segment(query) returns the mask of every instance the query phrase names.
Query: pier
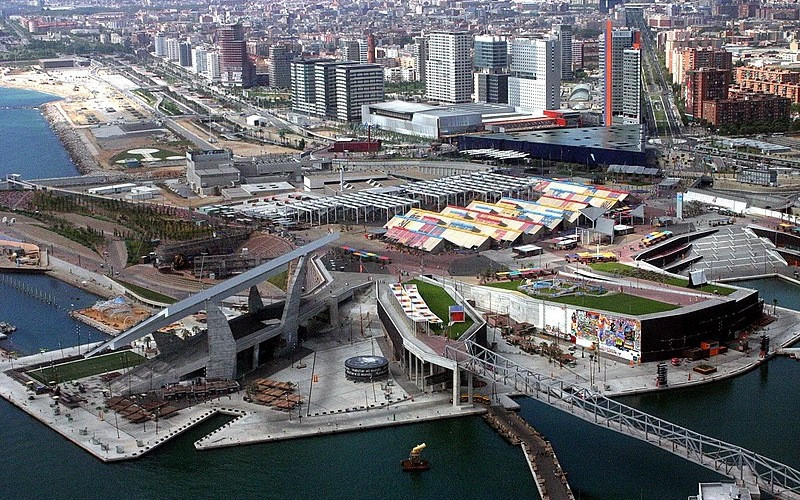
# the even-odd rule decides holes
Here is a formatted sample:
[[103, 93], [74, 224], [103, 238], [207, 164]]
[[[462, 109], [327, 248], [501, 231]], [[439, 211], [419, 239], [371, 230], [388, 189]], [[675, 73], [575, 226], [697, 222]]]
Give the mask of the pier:
[[490, 406], [488, 411], [483, 418], [506, 439], [512, 444], [521, 446], [536, 484], [540, 497], [544, 500], [574, 500], [574, 496], [569, 486], [566, 475], [557, 459], [551, 444], [537, 431], [521, 417], [516, 413], [510, 411], [501, 406]]
[[[55, 298], [51, 293], [45, 292], [36, 287], [16, 279], [6, 274], [0, 273], [0, 284], [10, 287], [37, 300], [53, 306], [57, 306]], [[35, 272], [33, 269], [26, 269], [26, 272]]]
[[775, 355], [787, 356], [793, 359], [800, 359], [800, 348], [791, 348], [785, 347], [783, 348], [779, 348], [775, 350]]

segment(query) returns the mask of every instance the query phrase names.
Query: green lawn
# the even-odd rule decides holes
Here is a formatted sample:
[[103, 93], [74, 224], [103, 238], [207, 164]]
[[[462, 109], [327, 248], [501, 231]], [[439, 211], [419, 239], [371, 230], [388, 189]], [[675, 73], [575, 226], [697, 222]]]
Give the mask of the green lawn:
[[147, 90], [143, 89], [136, 89], [132, 91], [144, 98], [147, 102], [147, 103], [151, 105], [155, 103], [157, 100], [153, 94]]
[[165, 295], [143, 287], [115, 278], [114, 280], [126, 288], [140, 296], [153, 301], [169, 304], [177, 303], [177, 299]]
[[[597, 271], [629, 277], [643, 279], [649, 281], [666, 284], [678, 287], [688, 287], [689, 283], [688, 279], [668, 276], [656, 272], [639, 269], [628, 265], [614, 262], [598, 263], [589, 264], [591, 268]], [[706, 284], [694, 289], [709, 293], [716, 293], [720, 295], [728, 295], [736, 291], [736, 289], [716, 284]]]
[[106, 355], [84, 359], [50, 367], [37, 368], [26, 373], [41, 382], [46, 384], [52, 381], [58, 383], [85, 378], [90, 376], [136, 366], [144, 362], [145, 358], [131, 351], [122, 351]]
[[415, 279], [404, 283], [404, 284], [415, 284], [421, 296], [431, 311], [435, 314], [443, 321], [443, 325], [439, 328], [431, 324], [431, 328], [440, 333], [446, 328], [449, 339], [457, 339], [472, 326], [473, 321], [467, 314], [465, 323], [455, 323], [450, 327], [446, 326], [449, 321], [449, 306], [458, 304], [442, 287], [423, 282]]
[[547, 297], [540, 297], [547, 301], [555, 302], [594, 309], [600, 309], [605, 311], [622, 313], [636, 316], [673, 310], [679, 308], [679, 306], [650, 299], [622, 293], [609, 293], [600, 296], [588, 295], [575, 295], [555, 298]]
[[159, 109], [166, 114], [170, 116], [174, 116], [183, 114], [183, 112], [177, 104], [171, 100], [165, 98], [160, 102]]
[[[546, 301], [555, 302], [590, 308], [594, 308], [614, 312], [636, 315], [640, 315], [667, 311], [679, 308], [679, 306], [623, 293], [609, 293], [601, 296], [593, 295], [576, 295], [554, 298], [548, 296], [530, 295], [535, 298], [540, 298]], [[521, 280], [492, 283], [485, 286], [514, 291], [522, 284]]]
[[280, 273], [267, 279], [268, 282], [285, 291], [287, 290], [288, 282], [288, 271], [284, 271]]

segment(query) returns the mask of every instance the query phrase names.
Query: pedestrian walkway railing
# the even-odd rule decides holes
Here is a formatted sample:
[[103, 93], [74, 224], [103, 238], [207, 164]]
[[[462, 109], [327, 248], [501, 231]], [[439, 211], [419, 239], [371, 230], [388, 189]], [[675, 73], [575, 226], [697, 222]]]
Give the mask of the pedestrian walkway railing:
[[511, 387], [542, 402], [589, 422], [641, 440], [670, 452], [680, 457], [729, 477], [751, 487], [755, 486], [779, 498], [800, 500], [800, 471], [747, 449], [699, 433], [649, 414], [606, 397], [593, 389], [568, 382], [551, 374], [547, 375], [530, 370], [503, 356], [493, 352], [469, 340], [463, 347], [446, 346], [445, 357], [457, 361], [460, 368]]

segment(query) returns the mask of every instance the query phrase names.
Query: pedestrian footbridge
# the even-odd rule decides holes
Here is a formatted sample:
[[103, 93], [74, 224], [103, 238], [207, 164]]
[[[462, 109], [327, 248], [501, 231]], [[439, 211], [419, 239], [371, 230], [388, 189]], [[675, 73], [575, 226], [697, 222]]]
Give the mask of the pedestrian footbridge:
[[462, 345], [447, 345], [444, 354], [446, 358], [456, 361], [459, 368], [480, 376], [514, 388], [520, 392], [591, 423], [641, 440], [738, 481], [752, 488], [756, 487], [779, 498], [800, 500], [800, 471], [744, 448], [692, 431], [611, 399], [591, 389], [573, 384], [557, 378], [532, 371], [471, 341], [467, 341]]

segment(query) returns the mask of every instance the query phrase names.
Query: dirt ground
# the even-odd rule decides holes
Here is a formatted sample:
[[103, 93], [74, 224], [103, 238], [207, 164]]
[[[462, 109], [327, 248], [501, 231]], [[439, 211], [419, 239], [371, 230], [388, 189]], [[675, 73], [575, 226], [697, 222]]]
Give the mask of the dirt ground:
[[150, 312], [146, 309], [130, 304], [131, 310], [124, 314], [109, 314], [104, 311], [93, 306], [88, 308], [75, 311], [76, 314], [82, 315], [120, 332], [142, 321], [150, 316]]

